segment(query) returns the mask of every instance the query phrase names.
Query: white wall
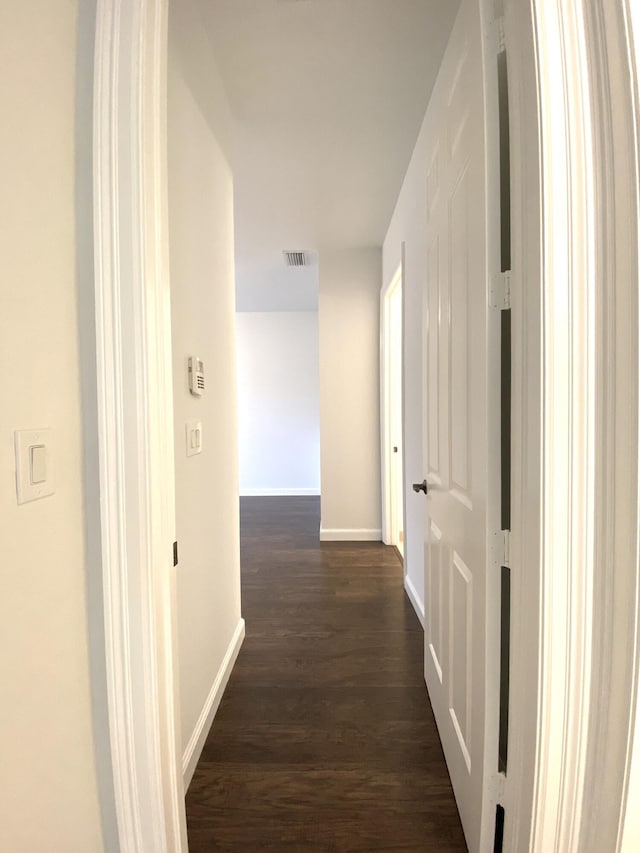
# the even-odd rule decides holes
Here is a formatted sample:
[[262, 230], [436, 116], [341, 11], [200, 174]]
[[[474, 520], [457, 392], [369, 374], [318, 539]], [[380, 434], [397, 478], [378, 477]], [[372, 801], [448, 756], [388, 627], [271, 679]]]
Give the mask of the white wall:
[[381, 525], [379, 362], [380, 357], [379, 312], [381, 261], [380, 248], [320, 252], [319, 297], [320, 367], [321, 481], [321, 539], [381, 539]]
[[422, 382], [422, 337], [423, 333], [422, 292], [426, 276], [427, 234], [426, 186], [427, 174], [426, 149], [428, 126], [424, 121], [422, 126], [383, 245], [382, 272], [384, 284], [391, 281], [401, 261], [401, 245], [405, 241], [404, 286], [404, 329], [405, 411], [404, 461], [405, 471], [405, 560], [406, 582], [415, 604], [424, 617], [424, 534], [423, 530], [424, 496], [413, 492], [411, 484], [424, 479], [422, 443], [423, 391]]
[[[94, 748], [90, 668], [88, 584], [96, 577], [96, 564], [87, 560], [86, 551], [80, 334], [91, 330], [91, 314], [80, 315], [79, 300], [92, 291], [90, 158], [94, 12], [91, 3], [35, 1], [0, 4], [0, 186], [0, 318], [0, 517], [2, 521], [3, 568], [0, 610], [0, 849], [17, 853], [42, 850], [98, 853], [104, 849]], [[54, 430], [55, 495], [19, 507], [16, 502], [13, 430], [47, 426]]]
[[[170, 2], [168, 92], [168, 135], [169, 201], [175, 428], [176, 511], [179, 564], [177, 575], [177, 608], [182, 739], [186, 758], [195, 761], [219, 694], [212, 691], [215, 680], [225, 674], [225, 655], [232, 650], [240, 624], [239, 531], [236, 405], [234, 264], [233, 257], [233, 185], [228, 153], [230, 117], [219, 77], [199, 22], [196, 8], [188, 1]], [[187, 380], [187, 358], [191, 353], [204, 359], [207, 390], [201, 399], [190, 396]], [[198, 418], [203, 422], [203, 453], [186, 458], [185, 420]]]
[[[281, 251], [260, 253], [257, 257], [241, 258], [236, 253], [236, 311], [241, 312], [318, 312], [318, 267], [314, 264], [302, 267], [286, 267]], [[240, 225], [236, 221], [236, 238], [238, 238]]]
[[318, 312], [243, 312], [237, 314], [240, 489], [241, 494], [320, 494]]

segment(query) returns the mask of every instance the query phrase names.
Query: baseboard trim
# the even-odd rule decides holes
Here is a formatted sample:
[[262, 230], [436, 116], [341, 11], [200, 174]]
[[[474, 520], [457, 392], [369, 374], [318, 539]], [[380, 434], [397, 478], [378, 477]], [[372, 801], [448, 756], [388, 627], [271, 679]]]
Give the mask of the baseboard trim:
[[382, 535], [381, 529], [329, 529], [320, 527], [320, 541], [381, 541]]
[[183, 755], [183, 776], [185, 793], [189, 787], [207, 737], [211, 727], [245, 636], [245, 621], [241, 617], [239, 621], [211, 689]]
[[413, 584], [408, 575], [405, 575], [404, 582], [404, 587], [407, 595], [424, 630], [425, 627], [425, 611], [424, 604], [421, 600]]
[[284, 487], [282, 488], [248, 488], [240, 490], [240, 497], [263, 496], [319, 496], [321, 491], [317, 488], [308, 488]]

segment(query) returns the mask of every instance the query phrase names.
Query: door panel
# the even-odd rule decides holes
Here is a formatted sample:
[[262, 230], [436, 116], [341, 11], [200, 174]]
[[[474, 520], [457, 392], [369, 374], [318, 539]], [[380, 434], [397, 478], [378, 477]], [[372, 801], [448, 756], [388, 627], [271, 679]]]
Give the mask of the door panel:
[[[439, 236], [436, 232], [428, 250], [427, 267], [429, 279], [434, 281], [434, 287], [427, 293], [428, 305], [428, 314], [437, 329], [439, 313], [439, 289], [438, 285], [439, 253]], [[427, 418], [429, 434], [427, 451], [428, 471], [432, 477], [441, 482], [440, 472], [439, 411], [437, 406], [427, 408]], [[437, 400], [440, 395], [439, 355], [438, 334], [433, 334], [428, 337], [429, 352], [428, 357], [428, 397]]]
[[462, 754], [469, 772], [471, 764], [471, 735], [469, 722], [472, 716], [471, 697], [471, 646], [473, 622], [472, 589], [472, 574], [460, 556], [453, 551], [450, 575], [451, 581], [450, 598], [451, 602], [450, 659], [453, 665], [450, 673], [449, 710]]
[[[463, 0], [429, 107], [430, 144], [427, 186], [427, 272], [423, 304], [425, 311], [424, 384], [425, 388], [424, 451], [429, 489], [425, 504], [425, 587], [426, 591], [425, 676], [470, 851], [480, 851], [483, 810], [496, 809], [483, 795], [485, 775], [485, 693], [487, 689], [485, 659], [487, 609], [492, 612], [486, 593], [488, 562], [487, 504], [493, 481], [489, 469], [488, 440], [490, 424], [487, 402], [489, 348], [500, 345], [488, 336], [487, 307], [484, 116], [480, 18], [477, 0]], [[499, 412], [494, 427], [499, 430]]]
[[431, 655], [438, 679], [442, 684], [443, 674], [443, 635], [441, 614], [443, 601], [442, 594], [443, 579], [442, 574], [443, 555], [442, 534], [438, 527], [432, 522], [430, 526], [429, 549], [430, 553], [427, 562], [427, 569], [428, 575], [425, 587], [427, 591], [427, 616], [426, 633], [427, 653]]
[[448, 386], [449, 394], [451, 440], [450, 444], [452, 485], [463, 495], [467, 495], [470, 481], [468, 443], [469, 415], [468, 394], [469, 387], [468, 342], [469, 338], [468, 309], [468, 234], [467, 221], [469, 208], [468, 187], [469, 171], [466, 167], [456, 184], [450, 197], [449, 208], [449, 251], [450, 267], [449, 284], [451, 299], [450, 371]]

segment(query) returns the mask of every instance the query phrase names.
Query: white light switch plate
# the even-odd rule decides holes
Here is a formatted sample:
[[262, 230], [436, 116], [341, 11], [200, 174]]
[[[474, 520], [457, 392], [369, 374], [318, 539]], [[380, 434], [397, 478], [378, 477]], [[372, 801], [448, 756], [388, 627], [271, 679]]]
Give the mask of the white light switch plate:
[[186, 454], [188, 457], [202, 453], [202, 422], [199, 420], [190, 420], [186, 422], [185, 436], [186, 438]]
[[53, 463], [52, 430], [47, 428], [35, 430], [21, 430], [14, 433], [16, 473], [17, 503], [21, 504], [40, 499], [55, 493], [55, 487]]

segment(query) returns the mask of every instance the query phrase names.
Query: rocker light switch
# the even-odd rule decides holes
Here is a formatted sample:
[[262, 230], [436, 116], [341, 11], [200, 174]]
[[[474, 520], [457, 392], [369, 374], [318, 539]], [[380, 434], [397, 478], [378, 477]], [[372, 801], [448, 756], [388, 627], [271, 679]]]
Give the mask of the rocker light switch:
[[51, 495], [55, 493], [52, 458], [52, 431], [48, 429], [22, 430], [14, 432], [17, 500], [18, 504], [24, 504]]
[[186, 454], [188, 457], [202, 453], [202, 422], [198, 420], [191, 420], [186, 422]]
[[30, 447], [30, 481], [32, 485], [39, 485], [45, 483], [47, 478], [46, 449], [45, 444], [35, 445]]

